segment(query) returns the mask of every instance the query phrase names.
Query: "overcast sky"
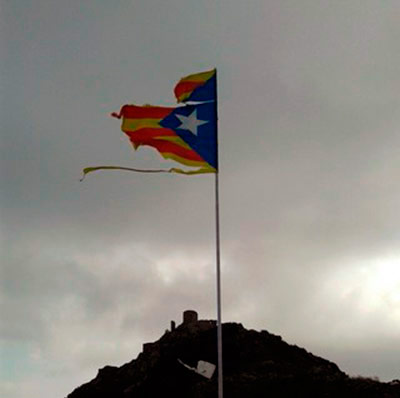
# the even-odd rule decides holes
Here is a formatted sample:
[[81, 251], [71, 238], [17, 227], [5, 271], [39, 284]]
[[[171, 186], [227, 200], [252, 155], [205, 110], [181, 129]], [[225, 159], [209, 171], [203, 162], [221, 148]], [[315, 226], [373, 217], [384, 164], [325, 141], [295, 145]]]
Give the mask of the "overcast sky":
[[126, 103], [174, 106], [173, 86], [182, 76], [217, 67], [219, 80], [219, 127], [222, 265], [223, 269], [223, 321], [242, 322], [246, 328], [265, 329], [332, 361], [351, 375], [378, 376], [382, 381], [400, 377], [400, 96], [400, 2], [396, 0], [125, 0], [118, 1], [0, 0], [1, 179], [0, 360], [0, 396], [8, 398], [63, 398], [79, 385], [93, 378], [99, 368], [108, 364], [119, 366], [139, 355], [143, 343], [159, 339], [173, 318], [180, 323], [183, 309], [197, 309], [201, 318], [216, 318], [215, 277], [214, 176], [147, 175], [119, 172], [97, 172], [79, 183], [82, 167], [105, 164], [147, 168], [172, 167], [149, 147], [134, 152], [118, 121], [108, 116]]

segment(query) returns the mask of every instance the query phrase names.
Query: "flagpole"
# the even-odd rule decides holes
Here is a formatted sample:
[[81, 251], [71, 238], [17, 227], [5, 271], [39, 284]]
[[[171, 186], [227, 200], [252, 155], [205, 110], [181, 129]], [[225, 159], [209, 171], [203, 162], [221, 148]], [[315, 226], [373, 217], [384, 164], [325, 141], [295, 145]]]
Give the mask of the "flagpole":
[[217, 331], [218, 365], [218, 398], [223, 398], [223, 373], [222, 350], [222, 337], [221, 294], [221, 278], [220, 255], [220, 237], [219, 214], [219, 175], [218, 170], [215, 174], [215, 199], [216, 231], [216, 265], [217, 287]]
[[[223, 398], [223, 372], [222, 349], [222, 325], [221, 280], [220, 251], [220, 228], [219, 205], [219, 171], [218, 138], [217, 141], [216, 149], [217, 169], [215, 175], [215, 206], [216, 228], [216, 262], [217, 296], [217, 341], [218, 363], [218, 398]], [[215, 106], [217, 135], [218, 137], [218, 119], [217, 96], [217, 70], [215, 70], [216, 79], [215, 90]]]

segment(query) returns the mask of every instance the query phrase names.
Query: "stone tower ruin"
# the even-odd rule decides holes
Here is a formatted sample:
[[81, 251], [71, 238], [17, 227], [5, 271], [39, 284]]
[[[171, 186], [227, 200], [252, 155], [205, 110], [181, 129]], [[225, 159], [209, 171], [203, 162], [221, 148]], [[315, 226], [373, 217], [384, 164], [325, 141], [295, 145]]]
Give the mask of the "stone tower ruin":
[[196, 323], [198, 320], [198, 315], [196, 311], [192, 310], [187, 310], [183, 312], [183, 324], [187, 324]]

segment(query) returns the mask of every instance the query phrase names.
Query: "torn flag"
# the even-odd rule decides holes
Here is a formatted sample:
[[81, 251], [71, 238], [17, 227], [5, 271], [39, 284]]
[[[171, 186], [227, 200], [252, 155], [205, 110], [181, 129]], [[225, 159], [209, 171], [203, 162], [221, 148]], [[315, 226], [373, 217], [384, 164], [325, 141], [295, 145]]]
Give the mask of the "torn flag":
[[210, 71], [195, 74], [182, 78], [177, 84], [174, 91], [179, 102], [193, 102], [184, 106], [176, 107], [124, 105], [118, 113], [111, 113], [114, 118], [122, 119], [121, 129], [129, 138], [134, 148], [137, 149], [141, 146], [149, 146], [154, 148], [166, 159], [170, 159], [195, 169], [185, 170], [174, 168], [167, 170], [147, 170], [116, 166], [102, 166], [88, 167], [83, 170], [83, 179], [86, 174], [99, 170], [122, 170], [151, 173], [172, 172], [190, 175], [205, 173], [216, 173], [218, 169], [216, 77], [216, 68]]

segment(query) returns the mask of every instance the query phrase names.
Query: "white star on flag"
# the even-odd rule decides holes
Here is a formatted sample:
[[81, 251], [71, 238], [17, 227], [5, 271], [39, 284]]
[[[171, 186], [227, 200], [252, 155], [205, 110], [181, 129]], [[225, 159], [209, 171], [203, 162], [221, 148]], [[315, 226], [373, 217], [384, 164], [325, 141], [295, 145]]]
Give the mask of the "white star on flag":
[[207, 121], [201, 120], [197, 118], [197, 109], [194, 109], [194, 110], [190, 115], [186, 116], [178, 114], [174, 115], [180, 120], [181, 124], [179, 127], [181, 129], [187, 130], [191, 132], [193, 134], [197, 136], [197, 130], [199, 126], [203, 125], [208, 123], [210, 121]]

